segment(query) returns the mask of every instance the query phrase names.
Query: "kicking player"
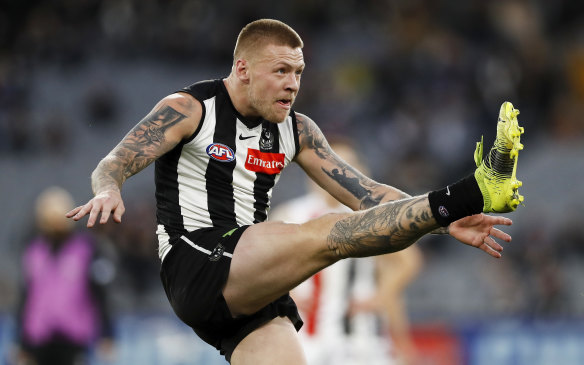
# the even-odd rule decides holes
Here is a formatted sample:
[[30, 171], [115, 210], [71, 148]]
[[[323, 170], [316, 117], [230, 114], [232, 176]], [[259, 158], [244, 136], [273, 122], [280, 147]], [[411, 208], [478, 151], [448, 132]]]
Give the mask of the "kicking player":
[[[125, 180], [156, 160], [155, 172], [159, 249], [162, 262], [161, 278], [169, 300], [176, 314], [204, 340], [219, 349], [232, 364], [304, 364], [305, 358], [296, 334], [303, 322], [287, 292], [316, 272], [344, 258], [378, 255], [402, 250], [430, 232], [442, 232], [498, 258], [503, 248], [495, 239], [510, 241], [511, 237], [494, 226], [512, 224], [509, 218], [486, 215], [481, 212], [510, 212], [521, 202], [515, 177], [520, 130], [517, 124], [516, 111], [509, 102], [502, 105], [496, 143], [473, 174], [443, 189], [413, 197], [393, 187], [373, 181], [335, 155], [314, 120], [292, 110], [305, 65], [302, 49], [303, 41], [293, 29], [278, 20], [261, 19], [246, 25], [238, 35], [231, 72], [226, 78], [196, 83], [162, 99], [121, 141], [98, 165], [92, 174], [93, 199], [66, 214], [77, 221], [88, 214], [87, 227], [105, 223], [111, 218], [120, 223], [125, 210], [120, 191]], [[311, 178], [354, 212], [330, 214], [299, 225], [266, 221], [272, 190], [282, 170], [293, 161], [300, 165]]]

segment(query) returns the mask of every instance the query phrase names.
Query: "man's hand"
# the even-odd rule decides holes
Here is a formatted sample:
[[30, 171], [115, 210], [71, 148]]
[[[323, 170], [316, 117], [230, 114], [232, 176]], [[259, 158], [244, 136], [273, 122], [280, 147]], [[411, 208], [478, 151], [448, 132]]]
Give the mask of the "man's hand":
[[495, 241], [495, 237], [506, 242], [511, 242], [511, 236], [494, 227], [496, 225], [512, 225], [511, 219], [499, 216], [493, 216], [482, 214], [477, 214], [463, 218], [452, 223], [449, 227], [449, 234], [464, 244], [479, 248], [495, 258], [500, 258], [503, 247]]
[[101, 224], [107, 223], [111, 213], [114, 221], [117, 223], [121, 223], [121, 218], [125, 211], [125, 208], [119, 190], [108, 190], [99, 193], [87, 203], [85, 205], [77, 207], [67, 213], [66, 217], [77, 221], [89, 213], [89, 218], [87, 222], [87, 227], [89, 228], [93, 227], [100, 213], [101, 213], [101, 218], [99, 222]]

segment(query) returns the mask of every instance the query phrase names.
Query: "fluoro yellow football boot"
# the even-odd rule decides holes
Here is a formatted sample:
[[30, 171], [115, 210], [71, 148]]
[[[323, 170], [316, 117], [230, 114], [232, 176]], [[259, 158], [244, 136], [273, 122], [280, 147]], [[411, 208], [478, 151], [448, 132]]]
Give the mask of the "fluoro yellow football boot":
[[477, 168], [474, 175], [482, 192], [484, 204], [483, 212], [488, 213], [492, 212], [499, 213], [513, 212], [524, 200], [517, 190], [522, 186], [522, 182], [517, 180], [516, 175], [518, 156], [519, 151], [524, 148], [520, 141], [520, 137], [524, 132], [524, 128], [519, 126], [517, 118], [519, 111], [509, 102], [504, 102], [500, 109], [497, 127], [497, 135], [493, 146], [483, 159], [483, 140], [477, 143], [474, 157]]

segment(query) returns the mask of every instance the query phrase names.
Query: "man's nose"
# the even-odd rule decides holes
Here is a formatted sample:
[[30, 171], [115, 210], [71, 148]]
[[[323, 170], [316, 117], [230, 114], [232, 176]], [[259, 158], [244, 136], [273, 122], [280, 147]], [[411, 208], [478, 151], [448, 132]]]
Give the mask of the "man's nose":
[[298, 91], [300, 81], [298, 76], [294, 73], [289, 73], [291, 74], [287, 77], [286, 88], [288, 90], [290, 90], [295, 92]]

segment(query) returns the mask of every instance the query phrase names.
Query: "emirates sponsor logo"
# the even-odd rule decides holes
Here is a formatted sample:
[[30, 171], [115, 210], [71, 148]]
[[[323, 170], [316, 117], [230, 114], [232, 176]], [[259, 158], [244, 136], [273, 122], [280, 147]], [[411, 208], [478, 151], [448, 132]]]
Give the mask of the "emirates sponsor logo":
[[282, 153], [274, 153], [262, 152], [258, 150], [254, 149], [248, 148], [248, 151], [245, 164], [245, 169], [255, 172], [265, 173], [270, 175], [279, 174], [284, 167], [284, 161], [285, 155]]

